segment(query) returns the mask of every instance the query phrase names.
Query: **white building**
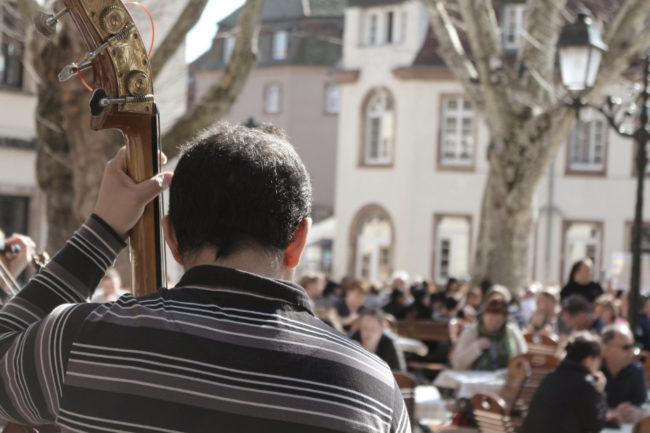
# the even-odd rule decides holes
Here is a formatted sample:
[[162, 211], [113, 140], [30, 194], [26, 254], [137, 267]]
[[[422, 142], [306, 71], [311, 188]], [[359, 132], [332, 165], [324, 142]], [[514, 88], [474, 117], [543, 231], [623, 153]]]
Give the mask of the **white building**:
[[[337, 228], [334, 246], [334, 276], [352, 274], [372, 280], [386, 279], [394, 270], [402, 270], [442, 283], [450, 276], [468, 277], [477, 237], [481, 203], [488, 168], [486, 150], [489, 134], [485, 123], [474, 111], [461, 86], [436, 53], [436, 41], [429, 29], [427, 13], [418, 0], [351, 0], [345, 14], [344, 54], [341, 70], [336, 74], [341, 88], [335, 205]], [[633, 142], [622, 139], [611, 130], [604, 119], [592, 113], [583, 112], [583, 121], [561, 149], [548, 175], [540, 182], [535, 196], [530, 277], [550, 283], [565, 281], [571, 262], [585, 256], [594, 257], [597, 271], [609, 270], [614, 252], [628, 252], [636, 191]], [[524, 3], [506, 3], [498, 13], [504, 25], [504, 49], [516, 49]], [[644, 214], [650, 218], [650, 195], [646, 193]], [[650, 250], [649, 231], [644, 249]]]
[[9, 236], [12, 232], [27, 233], [40, 245], [45, 239], [44, 229], [45, 225], [44, 200], [36, 181], [36, 165], [34, 112], [36, 107], [35, 84], [23, 66], [24, 48], [24, 24], [17, 16], [15, 1], [3, 1], [0, 5], [0, 20], [4, 23], [0, 35], [0, 226]]

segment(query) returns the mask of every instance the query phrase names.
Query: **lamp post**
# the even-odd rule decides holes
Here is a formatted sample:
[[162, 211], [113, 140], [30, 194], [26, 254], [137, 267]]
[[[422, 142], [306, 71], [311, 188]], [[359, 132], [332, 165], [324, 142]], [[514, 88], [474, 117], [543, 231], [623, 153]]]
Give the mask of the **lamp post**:
[[[568, 105], [575, 108], [577, 117], [581, 108], [588, 106], [601, 112], [615, 132], [624, 137], [633, 138], [637, 146], [636, 164], [637, 190], [634, 221], [632, 232], [632, 265], [630, 286], [628, 319], [633, 332], [638, 335], [640, 292], [640, 266], [643, 217], [643, 199], [644, 181], [648, 156], [646, 146], [650, 138], [650, 124], [647, 119], [650, 108], [650, 55], [646, 55], [644, 61], [644, 75], [642, 89], [628, 109], [623, 109], [620, 98], [608, 97], [606, 104], [600, 105], [584, 102], [582, 96], [594, 85], [602, 53], [608, 49], [601, 39], [600, 32], [589, 17], [589, 11], [579, 9], [575, 22], [564, 25], [558, 41], [559, 60], [563, 85], [567, 88], [572, 100]], [[623, 123], [634, 115], [637, 104], [640, 108], [633, 132], [624, 127]]]

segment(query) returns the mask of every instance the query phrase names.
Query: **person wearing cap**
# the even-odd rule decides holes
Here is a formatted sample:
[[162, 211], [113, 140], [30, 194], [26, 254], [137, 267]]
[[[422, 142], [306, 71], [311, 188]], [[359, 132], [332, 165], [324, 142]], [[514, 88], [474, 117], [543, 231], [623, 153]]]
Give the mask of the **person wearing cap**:
[[494, 370], [505, 368], [511, 358], [527, 351], [527, 344], [517, 325], [508, 322], [508, 306], [503, 300], [493, 299], [485, 307], [477, 323], [472, 324], [462, 332], [451, 358], [452, 367], [456, 370]]

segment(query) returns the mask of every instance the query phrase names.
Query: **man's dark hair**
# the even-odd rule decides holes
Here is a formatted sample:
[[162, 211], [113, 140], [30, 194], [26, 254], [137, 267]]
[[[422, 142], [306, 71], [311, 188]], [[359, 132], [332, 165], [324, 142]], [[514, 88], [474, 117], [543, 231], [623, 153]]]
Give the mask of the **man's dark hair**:
[[575, 294], [568, 297], [563, 301], [562, 306], [562, 312], [565, 312], [569, 314], [569, 316], [573, 317], [581, 313], [590, 314], [594, 313], [594, 309], [592, 304], [584, 297], [581, 295]]
[[224, 258], [245, 246], [257, 246], [273, 252], [283, 251], [293, 240], [293, 235], [301, 221], [310, 214], [312, 190], [308, 174], [302, 162], [283, 131], [266, 124], [254, 129], [243, 126], [221, 122], [214, 127], [205, 131], [183, 149], [170, 188], [169, 216], [176, 230], [179, 252], [184, 255], [208, 246], [216, 248], [216, 258]]
[[600, 357], [602, 349], [599, 339], [596, 335], [585, 331], [577, 332], [572, 335], [566, 347], [566, 355], [564, 359], [572, 362], [579, 363], [586, 358], [590, 356], [593, 357]]

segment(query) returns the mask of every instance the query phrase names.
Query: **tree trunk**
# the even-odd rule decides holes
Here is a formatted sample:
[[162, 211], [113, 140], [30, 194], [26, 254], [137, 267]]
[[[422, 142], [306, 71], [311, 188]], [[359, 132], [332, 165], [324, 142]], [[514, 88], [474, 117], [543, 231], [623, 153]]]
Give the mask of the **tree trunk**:
[[532, 215], [531, 204], [533, 195], [535, 191], [534, 185], [524, 192], [520, 188], [508, 189], [501, 163], [493, 162], [490, 167], [483, 197], [481, 216], [472, 281], [476, 283], [486, 280], [506, 286], [511, 290], [520, 288], [527, 284], [530, 256], [530, 246], [532, 223]]
[[[72, 23], [64, 22], [59, 33], [51, 42], [37, 35], [31, 34], [34, 67], [39, 76], [37, 111], [37, 137], [38, 142], [37, 173], [39, 185], [47, 194], [48, 250], [55, 251], [62, 247], [71, 234], [92, 211], [106, 160], [120, 145], [119, 135], [114, 132], [95, 132], [90, 129], [90, 113], [88, 107], [90, 92], [75, 78], [63, 83], [58, 82], [57, 74], [62, 68], [85, 52], [82, 42]], [[86, 73], [85, 79], [92, 85], [92, 74]]]

